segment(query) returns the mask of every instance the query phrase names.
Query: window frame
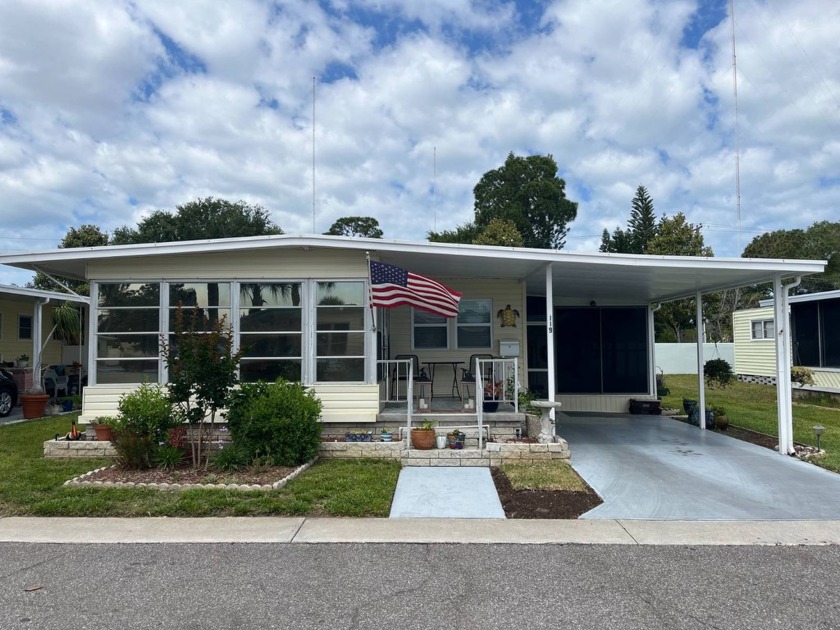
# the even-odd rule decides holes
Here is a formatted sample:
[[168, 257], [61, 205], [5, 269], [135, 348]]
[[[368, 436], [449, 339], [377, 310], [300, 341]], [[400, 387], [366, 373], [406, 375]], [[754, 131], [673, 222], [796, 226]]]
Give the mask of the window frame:
[[[760, 319], [750, 320], [750, 332], [752, 341], [762, 341], [773, 340], [775, 335], [775, 323], [773, 318], [762, 318]], [[761, 336], [756, 336], [755, 324], [761, 324]], [[767, 329], [769, 323], [773, 327], [773, 331], [768, 336]]]
[[[17, 324], [17, 337], [18, 341], [32, 341], [34, 334], [34, 318], [32, 314], [18, 313]], [[29, 333], [28, 337], [21, 336], [22, 326], [22, 318], [28, 318], [29, 322], [28, 327]]]
[[[311, 379], [314, 384], [328, 383], [332, 384], [339, 383], [344, 384], [365, 383], [367, 373], [367, 361], [366, 352], [368, 345], [368, 289], [367, 282], [363, 279], [337, 279], [333, 280], [313, 279], [311, 283], [311, 302], [309, 306], [311, 313], [311, 337], [313, 341], [309, 354], [312, 362], [311, 371]], [[320, 329], [318, 321], [319, 309], [340, 309], [338, 308], [359, 309], [362, 316], [362, 329]], [[335, 334], [362, 335], [362, 355], [341, 354], [343, 355], [331, 354], [321, 355], [318, 350], [318, 335], [337, 335]], [[361, 288], [361, 299], [360, 304], [318, 304], [318, 293], [319, 285], [328, 283], [337, 284], [359, 284]], [[332, 360], [339, 361], [362, 360], [362, 378], [358, 380], [326, 380], [318, 378], [318, 366], [320, 360]]]
[[[442, 316], [438, 316], [423, 310], [411, 307], [411, 346], [413, 350], [419, 350], [423, 351], [432, 350], [449, 350], [451, 345], [451, 336], [450, 332], [449, 319]], [[445, 332], [446, 338], [445, 344], [441, 346], [417, 346], [415, 332], [416, 328], [423, 328], [427, 329], [434, 328], [438, 329], [442, 328]], [[427, 315], [432, 316], [441, 317], [444, 322], [424, 323], [416, 324], [415, 315], [418, 311], [422, 312]]]
[[[459, 314], [454, 319], [455, 334], [454, 335], [455, 349], [462, 350], [492, 350], [494, 346], [493, 329], [493, 298], [471, 298], [469, 299], [461, 299], [459, 306]], [[467, 302], [482, 303], [488, 304], [488, 321], [485, 323], [466, 322], [462, 323], [458, 321], [461, 314], [460, 305]], [[461, 346], [459, 339], [459, 331], [461, 327], [478, 327], [487, 328], [488, 332], [488, 344], [484, 346]]]

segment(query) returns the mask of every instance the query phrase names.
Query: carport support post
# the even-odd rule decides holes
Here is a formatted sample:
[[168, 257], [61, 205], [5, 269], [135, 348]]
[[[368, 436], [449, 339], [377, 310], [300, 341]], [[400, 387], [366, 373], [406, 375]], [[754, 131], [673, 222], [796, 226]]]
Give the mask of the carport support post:
[[41, 385], [41, 381], [40, 377], [41, 369], [41, 353], [43, 318], [43, 306], [49, 302], [50, 298], [37, 298], [34, 303], [32, 326], [32, 335], [33, 349], [32, 358], [33, 380], [32, 385], [36, 392]]
[[792, 426], [792, 399], [791, 372], [791, 342], [789, 326], [788, 287], [784, 286], [780, 275], [776, 275], [774, 279], [774, 317], [775, 327], [777, 407], [779, 443], [779, 454], [787, 455], [793, 452]]
[[706, 430], [705, 397], [704, 366], [703, 337], [702, 333], [703, 327], [702, 294], [699, 290], [696, 295], [696, 311], [697, 345], [698, 389], [699, 387], [698, 406], [698, 415], [700, 430]]
[[[555, 401], [555, 352], [553, 324], [553, 272], [551, 262], [546, 267], [546, 319], [547, 353], [548, 381], [547, 388], [547, 399], [552, 402]], [[556, 436], [555, 410], [551, 408], [550, 415], [552, 422], [552, 431]]]

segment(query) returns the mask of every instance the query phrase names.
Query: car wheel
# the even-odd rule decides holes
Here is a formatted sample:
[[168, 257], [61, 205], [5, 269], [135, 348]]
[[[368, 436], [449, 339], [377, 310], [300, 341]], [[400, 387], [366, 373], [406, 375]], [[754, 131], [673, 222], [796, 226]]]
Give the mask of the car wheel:
[[13, 400], [12, 392], [8, 389], [0, 390], [0, 417], [5, 417], [9, 415], [12, 409], [14, 401]]

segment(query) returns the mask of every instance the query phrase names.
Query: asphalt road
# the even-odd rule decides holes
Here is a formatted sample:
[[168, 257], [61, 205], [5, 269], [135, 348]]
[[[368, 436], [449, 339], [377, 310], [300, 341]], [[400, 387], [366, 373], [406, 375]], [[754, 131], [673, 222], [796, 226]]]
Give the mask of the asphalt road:
[[424, 628], [642, 628], [649, 629], [840, 628], [840, 547], [665, 547], [553, 545], [306, 544], [170, 544], [62, 545], [9, 543], [0, 545], [0, 629], [182, 628], [390, 628], [410, 630]]

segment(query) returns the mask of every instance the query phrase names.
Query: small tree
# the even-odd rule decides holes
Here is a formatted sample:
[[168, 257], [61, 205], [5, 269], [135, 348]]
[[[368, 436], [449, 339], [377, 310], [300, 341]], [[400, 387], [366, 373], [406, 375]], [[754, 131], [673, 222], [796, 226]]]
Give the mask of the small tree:
[[172, 342], [162, 339], [161, 348], [169, 373], [169, 398], [178, 415], [195, 427], [195, 435], [191, 441], [192, 461], [194, 467], [201, 465], [203, 456], [205, 467], [209, 461], [210, 451], [205, 445], [212, 442], [215, 436], [215, 419], [218, 410], [227, 406], [233, 388], [238, 382], [237, 369], [243, 350], [233, 353], [233, 333], [225, 324], [224, 318], [207, 322], [203, 316], [203, 311], [197, 307], [187, 316], [179, 303], [175, 316], [175, 324]]

